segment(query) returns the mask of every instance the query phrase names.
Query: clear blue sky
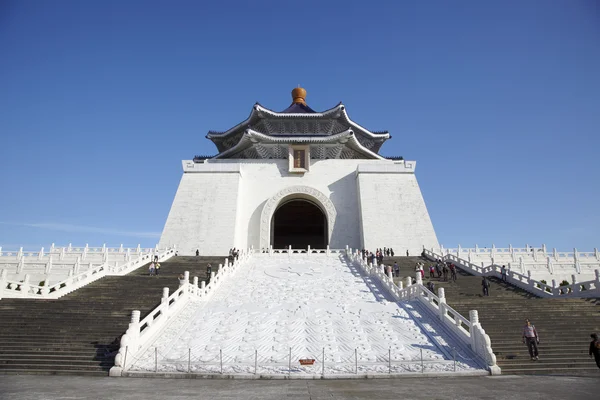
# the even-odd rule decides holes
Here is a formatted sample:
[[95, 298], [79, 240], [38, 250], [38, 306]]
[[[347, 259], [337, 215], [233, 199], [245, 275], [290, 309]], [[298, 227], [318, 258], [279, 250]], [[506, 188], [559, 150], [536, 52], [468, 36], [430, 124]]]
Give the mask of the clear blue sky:
[[0, 2], [0, 245], [7, 247], [65, 244], [155, 245], [162, 230], [182, 172], [180, 160], [199, 154], [216, 154], [215, 146], [204, 137], [208, 130], [226, 130], [247, 117], [255, 101], [278, 111], [290, 105], [290, 90], [299, 83], [308, 90], [307, 103], [316, 110], [325, 110], [343, 100], [352, 119], [372, 130], [389, 130], [394, 138], [383, 146], [382, 155], [400, 155], [417, 162], [417, 175], [440, 243], [450, 246], [546, 244], [563, 250], [600, 248], [600, 5], [595, 0], [513, 1], [290, 1], [265, 2], [6, 0]]

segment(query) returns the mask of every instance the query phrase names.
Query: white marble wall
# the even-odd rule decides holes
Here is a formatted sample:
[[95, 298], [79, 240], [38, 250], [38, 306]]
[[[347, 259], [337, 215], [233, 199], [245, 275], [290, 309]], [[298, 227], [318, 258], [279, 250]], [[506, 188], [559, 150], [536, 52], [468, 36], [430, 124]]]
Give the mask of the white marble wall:
[[[225, 255], [230, 247], [245, 248], [261, 248], [261, 236], [265, 238], [265, 226], [270, 230], [271, 209], [267, 206], [272, 198], [280, 199], [282, 191], [292, 187], [307, 190], [300, 196], [309, 197], [315, 195], [324, 199], [323, 209], [335, 217], [331, 224], [330, 248], [361, 248], [392, 247], [399, 250], [409, 248], [414, 255], [424, 246], [439, 246], [414, 174], [414, 163], [383, 160], [311, 160], [309, 172], [302, 174], [288, 172], [288, 160], [212, 160], [205, 163], [183, 162], [184, 174], [167, 220], [159, 245], [161, 247], [177, 244], [181, 254], [193, 254], [197, 247], [203, 255]], [[358, 179], [367, 191], [358, 193]]]
[[437, 238], [415, 175], [409, 171], [414, 169], [414, 165], [384, 165], [359, 166], [357, 171], [360, 202], [360, 210], [363, 227], [363, 242], [365, 247], [369, 249], [386, 246], [393, 248], [396, 254], [405, 256], [408, 249], [410, 255], [419, 255], [424, 247], [438, 247]]

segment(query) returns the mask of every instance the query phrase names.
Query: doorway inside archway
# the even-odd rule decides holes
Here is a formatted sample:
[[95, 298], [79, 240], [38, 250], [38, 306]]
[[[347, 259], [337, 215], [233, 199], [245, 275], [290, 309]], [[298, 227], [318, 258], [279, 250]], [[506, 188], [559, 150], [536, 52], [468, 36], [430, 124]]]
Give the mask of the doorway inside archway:
[[272, 238], [271, 242], [274, 249], [282, 249], [291, 246], [297, 249], [305, 249], [309, 246], [313, 249], [325, 249], [328, 243], [327, 238], [327, 220], [326, 216], [320, 207], [310, 201], [303, 199], [296, 199], [285, 202], [278, 207], [273, 216], [272, 223]]

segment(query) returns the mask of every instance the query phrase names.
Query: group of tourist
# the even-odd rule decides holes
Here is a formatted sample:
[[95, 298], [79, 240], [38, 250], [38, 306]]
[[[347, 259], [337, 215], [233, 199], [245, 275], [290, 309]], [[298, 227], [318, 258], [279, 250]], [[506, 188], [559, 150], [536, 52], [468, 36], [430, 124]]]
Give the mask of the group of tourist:
[[[442, 260], [438, 259], [435, 264], [430, 264], [428, 268], [429, 276], [430, 279], [438, 278], [438, 280], [442, 280], [443, 275], [443, 281], [457, 281], [457, 269], [456, 265], [450, 262], [443, 262]], [[415, 264], [415, 271], [420, 273], [423, 280], [425, 277], [425, 262], [420, 261]]]
[[388, 248], [384, 247], [383, 250], [381, 248], [377, 248], [375, 252], [372, 252], [368, 250], [364, 249], [361, 250], [362, 259], [374, 265], [382, 265], [384, 257], [394, 257], [394, 252], [392, 248]]
[[235, 248], [233, 248], [229, 250], [229, 255], [228, 257], [230, 262], [234, 262], [233, 261], [238, 259], [239, 255], [239, 250]]
[[148, 270], [149, 268], [149, 275], [152, 276], [158, 276], [160, 271], [160, 267], [161, 267], [160, 263], [155, 259], [157, 261], [152, 261], [149, 265]]

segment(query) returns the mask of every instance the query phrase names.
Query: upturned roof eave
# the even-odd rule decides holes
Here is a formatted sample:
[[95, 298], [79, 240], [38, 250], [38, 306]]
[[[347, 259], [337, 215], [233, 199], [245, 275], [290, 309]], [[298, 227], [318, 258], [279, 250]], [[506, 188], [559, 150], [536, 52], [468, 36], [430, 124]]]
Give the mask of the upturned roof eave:
[[360, 143], [351, 129], [339, 133], [334, 135], [324, 136], [282, 136], [270, 136], [247, 128], [240, 141], [234, 146], [216, 155], [211, 159], [222, 159], [234, 154], [238, 153], [250, 147], [255, 143], [282, 144], [300, 143], [329, 144], [334, 144], [342, 139], [347, 138], [345, 145], [351, 144], [350, 148], [369, 157], [374, 159], [385, 160], [384, 157], [366, 148]]

